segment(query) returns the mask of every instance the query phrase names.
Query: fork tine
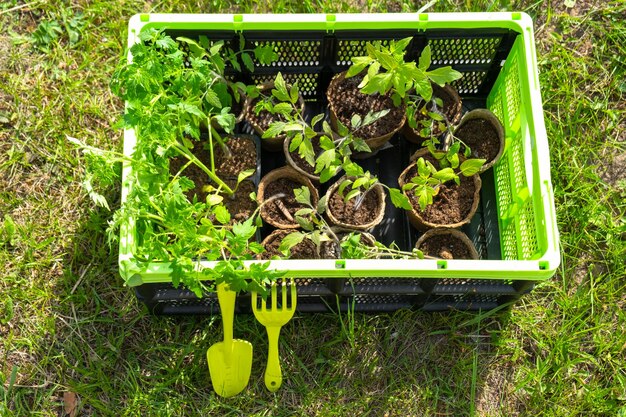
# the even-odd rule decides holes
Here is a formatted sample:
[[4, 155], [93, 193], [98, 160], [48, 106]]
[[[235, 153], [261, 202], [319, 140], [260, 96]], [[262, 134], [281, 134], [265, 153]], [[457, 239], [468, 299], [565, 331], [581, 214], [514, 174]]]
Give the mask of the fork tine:
[[278, 302], [277, 295], [277, 286], [275, 282], [273, 284], [272, 282], [271, 295], [271, 307], [272, 311], [276, 311], [277, 309], [277, 300]]
[[267, 303], [266, 298], [262, 297], [261, 298], [261, 310], [262, 312], [266, 312], [267, 308]]
[[290, 282], [291, 290], [291, 304], [290, 309], [295, 310], [297, 303], [297, 288], [295, 280], [292, 279]]
[[282, 282], [281, 294], [282, 296], [281, 310], [286, 310], [287, 308], [287, 292], [286, 283], [284, 279]]
[[258, 312], [257, 311], [257, 304], [258, 302], [257, 293], [253, 291], [251, 291], [251, 305], [254, 313]]

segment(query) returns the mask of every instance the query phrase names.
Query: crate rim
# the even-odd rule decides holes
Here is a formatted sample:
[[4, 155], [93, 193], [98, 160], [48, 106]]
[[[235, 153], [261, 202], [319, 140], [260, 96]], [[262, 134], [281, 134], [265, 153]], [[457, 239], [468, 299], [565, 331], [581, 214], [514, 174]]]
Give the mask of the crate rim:
[[[413, 29], [420, 31], [431, 29], [472, 29], [491, 28], [510, 29], [521, 35], [522, 45], [521, 64], [527, 68], [520, 80], [522, 105], [529, 116], [527, 121], [534, 152], [543, 155], [549, 154], [538, 76], [532, 18], [523, 12], [471, 13], [305, 14], [136, 14], [129, 19], [128, 48], [139, 41], [138, 35], [141, 31], [151, 27], [172, 29], [223, 30], [238, 32], [249, 30], [296, 30], [303, 31], [312, 30], [332, 32], [347, 30]], [[552, 277], [560, 265], [561, 259], [549, 162], [549, 158], [537, 158], [538, 183], [541, 190], [545, 222], [547, 247], [542, 256], [528, 260], [386, 260], [382, 262], [378, 260], [271, 260], [269, 268], [287, 271], [287, 277], [320, 278], [346, 277], [453, 278], [461, 276], [468, 279], [519, 280], [543, 281]], [[155, 262], [139, 266], [132, 253], [133, 239], [133, 224], [122, 225], [120, 232], [119, 261], [120, 273], [130, 287], [148, 283], [171, 283], [169, 262]], [[132, 128], [124, 131], [124, 154], [131, 155], [136, 139]], [[130, 185], [127, 180], [130, 168], [126, 163], [122, 173], [122, 202], [126, 198]], [[198, 261], [197, 270], [214, 267], [218, 261]], [[244, 264], [257, 263], [269, 261], [244, 261]]]

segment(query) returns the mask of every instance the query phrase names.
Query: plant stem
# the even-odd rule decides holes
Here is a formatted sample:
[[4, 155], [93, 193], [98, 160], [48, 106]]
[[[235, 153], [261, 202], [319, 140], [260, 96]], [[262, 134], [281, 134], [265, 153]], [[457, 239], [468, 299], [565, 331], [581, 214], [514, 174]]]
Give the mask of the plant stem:
[[182, 155], [195, 164], [200, 168], [214, 181], [220, 186], [223, 187], [224, 191], [230, 195], [231, 195], [235, 192], [219, 178], [213, 171], [209, 169], [194, 155], [187, 149], [181, 146], [176, 142], [172, 146]]
[[214, 136], [223, 152], [226, 158], [228, 159], [232, 158], [232, 153], [221, 136], [217, 131], [211, 124], [209, 118], [209, 137]]

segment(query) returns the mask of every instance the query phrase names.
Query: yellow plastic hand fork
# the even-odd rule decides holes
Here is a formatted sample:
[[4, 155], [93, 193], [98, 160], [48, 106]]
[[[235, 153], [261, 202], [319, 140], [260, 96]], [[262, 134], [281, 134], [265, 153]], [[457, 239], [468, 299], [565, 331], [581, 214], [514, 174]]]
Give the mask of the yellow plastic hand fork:
[[[267, 309], [267, 301], [263, 299], [258, 299], [257, 293], [253, 292], [251, 300], [254, 314], [258, 321], [266, 327], [268, 336], [268, 359], [264, 379], [266, 387], [269, 391], [274, 392], [278, 390], [282, 383], [282, 375], [279, 357], [278, 344], [281, 327], [283, 326], [293, 317], [297, 302], [297, 294], [295, 281], [291, 280], [287, 284], [283, 279], [281, 291], [282, 297], [280, 308], [278, 304], [277, 284], [273, 283], [271, 287], [271, 307]], [[291, 305], [288, 305], [288, 294], [287, 287], [289, 287]], [[261, 307], [258, 309], [258, 301], [260, 301]]]

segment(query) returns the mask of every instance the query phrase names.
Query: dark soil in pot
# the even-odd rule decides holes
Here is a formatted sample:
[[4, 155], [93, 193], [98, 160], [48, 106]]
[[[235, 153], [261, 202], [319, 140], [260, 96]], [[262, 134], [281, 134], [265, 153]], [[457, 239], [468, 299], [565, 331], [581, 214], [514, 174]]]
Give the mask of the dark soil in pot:
[[358, 230], [369, 230], [381, 222], [384, 216], [385, 206], [385, 194], [382, 186], [377, 185], [368, 192], [364, 194], [360, 194], [351, 199], [346, 202], [343, 197], [339, 194], [338, 189], [339, 185], [346, 179], [345, 175], [332, 185], [327, 192], [327, 215], [331, 223], [339, 227], [344, 228]]
[[471, 240], [463, 233], [454, 229], [431, 229], [419, 238], [416, 244], [416, 248], [422, 251], [424, 255], [448, 260], [455, 259], [479, 259], [479, 256]]
[[[243, 222], [250, 218], [258, 206], [256, 201], [250, 198], [250, 193], [255, 192], [257, 188], [253, 182], [249, 180], [244, 180], [239, 185], [239, 186], [233, 195], [230, 196], [223, 193], [223, 204], [228, 210], [231, 215], [231, 222]], [[226, 180], [226, 184], [231, 188], [235, 186], [236, 181]]]
[[[255, 142], [251, 137], [243, 136], [226, 136], [224, 138], [231, 153], [231, 158], [226, 157], [221, 147], [215, 141], [215, 169], [217, 174], [220, 178], [225, 177], [231, 177], [236, 178], [240, 172], [251, 169], [257, 170], [257, 152]], [[210, 160], [200, 159], [210, 168]]]
[[470, 147], [472, 157], [486, 160], [481, 172], [485, 171], [492, 166], [499, 160], [504, 150], [504, 129], [498, 118], [491, 112], [486, 109], [475, 109], [465, 114], [459, 125], [454, 133], [457, 138]]
[[[478, 174], [471, 177], [459, 176], [460, 182], [458, 186], [453, 180], [440, 186], [438, 194], [433, 199], [433, 204], [427, 206], [423, 212], [420, 208], [418, 197], [410, 191], [405, 191], [413, 208], [407, 214], [412, 225], [419, 230], [437, 227], [447, 227], [457, 228], [469, 222], [474, 215], [478, 207], [480, 195], [479, 194], [482, 183]], [[420, 156], [432, 163], [435, 167], [439, 167], [439, 163], [425, 147], [410, 157], [411, 165], [403, 171], [398, 180], [401, 187], [417, 175], [417, 168], [415, 162]]]
[[326, 94], [332, 110], [339, 121], [348, 127], [352, 126], [350, 122], [354, 114], [359, 114], [362, 118], [370, 112], [374, 112], [389, 109], [389, 113], [375, 122], [356, 131], [354, 134], [366, 140], [380, 137], [399, 130], [402, 126], [405, 115], [403, 107], [395, 107], [390, 96], [386, 95], [382, 96], [378, 94], [369, 95], [362, 93], [358, 87], [364, 77], [360, 75], [349, 78], [344, 78], [340, 73], [335, 82], [332, 82]]
[[[283, 254], [279, 250], [280, 245], [285, 236], [289, 235], [293, 231], [285, 230], [275, 230], [263, 240], [262, 244], [266, 251], [261, 256], [262, 259], [269, 259], [275, 256], [283, 257]], [[289, 259], [318, 259], [316, 247], [311, 240], [305, 238], [301, 242], [290, 249], [290, 254]]]
[[[473, 179], [460, 175], [460, 186], [453, 181], [441, 185], [439, 192], [433, 200], [433, 204], [426, 207], [425, 211], [419, 211], [422, 218], [428, 222], [436, 224], [451, 224], [460, 222], [471, 212], [475, 190]], [[418, 197], [413, 193], [408, 192], [408, 197], [413, 207], [419, 207]], [[406, 178], [411, 178], [417, 175], [417, 168], [415, 167], [408, 171]]]
[[[305, 186], [309, 189], [312, 206], [316, 206], [319, 198], [317, 189], [313, 185], [310, 180], [290, 167], [283, 167], [274, 170], [265, 175], [261, 180], [257, 195], [257, 201], [262, 204], [261, 215], [264, 221], [276, 227], [286, 229], [297, 228], [301, 226], [295, 221], [295, 213], [306, 206], [296, 201], [294, 193], [294, 190]], [[272, 198], [277, 196], [282, 196], [278, 198]]]
[[356, 204], [359, 197], [353, 198], [346, 203], [339, 193], [334, 192], [328, 202], [328, 209], [331, 210], [335, 218], [343, 223], [361, 225], [369, 223], [373, 220], [372, 216], [379, 210], [380, 202], [378, 194], [374, 192], [369, 192], [367, 194], [358, 208], [356, 208]]

